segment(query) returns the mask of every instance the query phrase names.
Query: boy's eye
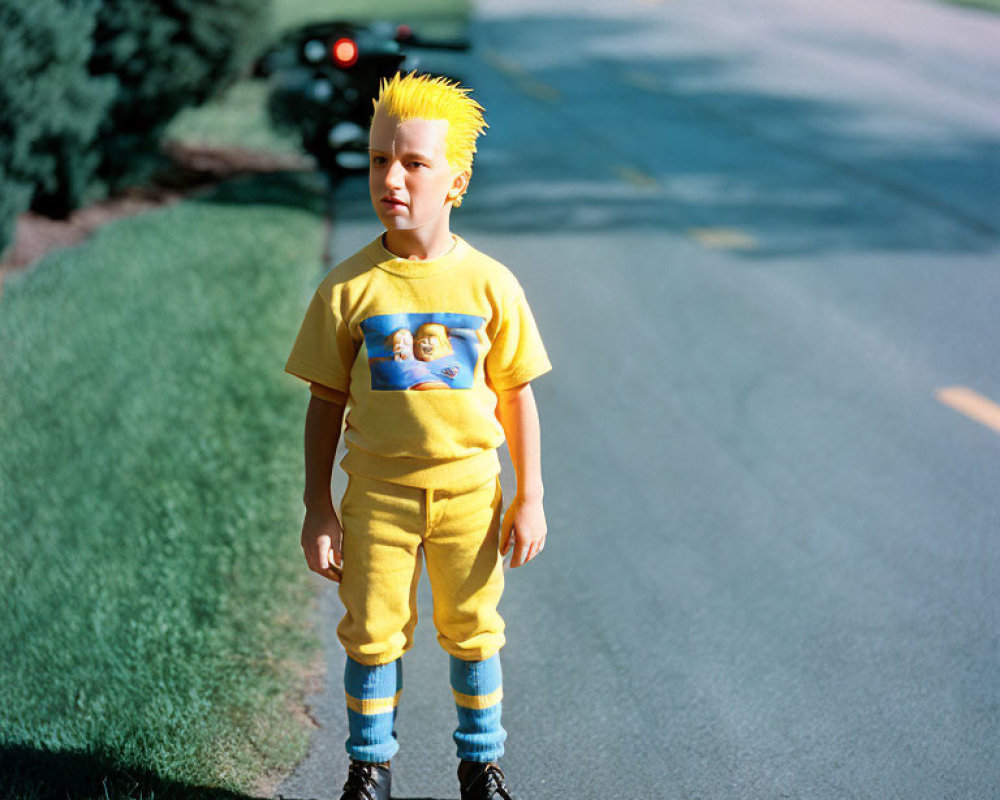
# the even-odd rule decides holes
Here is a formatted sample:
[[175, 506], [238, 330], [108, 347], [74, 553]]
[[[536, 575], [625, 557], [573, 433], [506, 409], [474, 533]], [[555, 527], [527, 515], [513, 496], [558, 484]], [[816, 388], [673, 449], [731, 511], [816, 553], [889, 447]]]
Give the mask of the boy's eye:
[[421, 167], [425, 167], [427, 165], [423, 162], [419, 161], [412, 161], [411, 163], [411, 167], [417, 168]]
[[376, 165], [380, 165], [384, 164], [386, 160], [384, 156], [376, 155], [373, 154], [371, 157], [371, 163]]

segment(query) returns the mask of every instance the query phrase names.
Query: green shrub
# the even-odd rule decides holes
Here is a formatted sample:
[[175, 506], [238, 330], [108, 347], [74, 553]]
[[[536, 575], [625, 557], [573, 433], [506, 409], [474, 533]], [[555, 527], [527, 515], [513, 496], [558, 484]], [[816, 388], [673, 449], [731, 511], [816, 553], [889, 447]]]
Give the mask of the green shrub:
[[112, 189], [145, 179], [156, 162], [157, 143], [166, 125], [184, 107], [200, 104], [234, 82], [245, 71], [262, 43], [269, 15], [269, 2], [262, 0], [103, 0], [98, 11], [95, 51], [90, 65], [93, 75], [115, 74], [120, 84], [119, 93], [100, 133], [101, 160], [99, 173]]
[[158, 141], [166, 125], [183, 107], [200, 104], [235, 81], [248, 67], [263, 38], [270, 8], [268, 0], [0, 0], [0, 182], [0, 254], [10, 244], [14, 218], [28, 207], [52, 217], [62, 217], [86, 201], [145, 179], [159, 162]]
[[14, 218], [30, 204], [57, 217], [63, 215], [83, 199], [98, 162], [91, 145], [114, 95], [116, 82], [112, 76], [95, 78], [88, 73], [96, 9], [89, 0], [0, 0], [0, 129], [0, 253], [9, 245]]

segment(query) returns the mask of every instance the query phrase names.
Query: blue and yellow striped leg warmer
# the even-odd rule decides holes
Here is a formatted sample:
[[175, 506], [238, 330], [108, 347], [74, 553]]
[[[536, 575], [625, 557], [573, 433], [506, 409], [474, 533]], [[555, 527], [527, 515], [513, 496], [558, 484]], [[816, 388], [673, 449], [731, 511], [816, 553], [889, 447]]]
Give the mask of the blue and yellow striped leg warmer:
[[398, 750], [395, 726], [397, 704], [402, 688], [402, 660], [398, 659], [388, 664], [372, 666], [364, 665], [347, 656], [344, 679], [348, 713], [349, 735], [345, 746], [350, 758], [361, 761], [379, 763], [389, 761]]
[[483, 661], [469, 662], [450, 656], [450, 678], [458, 714], [458, 726], [454, 734], [459, 759], [480, 762], [494, 761], [503, 755], [506, 733], [501, 724], [502, 679], [499, 655], [495, 655]]

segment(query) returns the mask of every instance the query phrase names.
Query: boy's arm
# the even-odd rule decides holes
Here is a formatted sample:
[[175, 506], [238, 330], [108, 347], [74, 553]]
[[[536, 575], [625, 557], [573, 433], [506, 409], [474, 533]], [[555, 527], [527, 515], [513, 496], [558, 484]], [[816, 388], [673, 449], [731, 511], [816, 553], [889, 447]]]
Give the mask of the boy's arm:
[[497, 416], [504, 431], [517, 479], [517, 493], [504, 517], [501, 532], [501, 554], [506, 555], [513, 543], [512, 567], [521, 566], [539, 554], [544, 547], [547, 532], [542, 500], [543, 492], [540, 451], [541, 447], [540, 426], [537, 409], [530, 384], [526, 384], [498, 393]]
[[344, 396], [330, 390], [324, 392], [313, 390], [306, 416], [304, 440], [305, 466], [305, 490], [303, 499], [306, 508], [301, 535], [301, 543], [309, 569], [339, 583], [340, 575], [342, 528], [334, 508], [330, 487], [335, 455], [340, 436], [346, 400]]

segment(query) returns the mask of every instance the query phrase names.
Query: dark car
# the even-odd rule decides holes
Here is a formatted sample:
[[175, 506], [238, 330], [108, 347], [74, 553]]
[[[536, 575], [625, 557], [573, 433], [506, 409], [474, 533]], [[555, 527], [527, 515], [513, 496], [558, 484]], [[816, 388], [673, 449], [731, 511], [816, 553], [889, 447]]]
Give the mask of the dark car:
[[381, 80], [399, 71], [408, 72], [418, 67], [418, 60], [407, 51], [412, 48], [468, 49], [467, 42], [428, 42], [419, 40], [408, 26], [381, 22], [362, 24], [343, 21], [332, 21], [307, 25], [287, 34], [259, 58], [255, 66], [255, 74], [271, 80], [268, 108], [271, 119], [278, 127], [298, 132], [305, 150], [316, 158], [321, 169], [332, 173], [367, 167], [367, 129]]

